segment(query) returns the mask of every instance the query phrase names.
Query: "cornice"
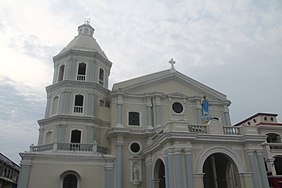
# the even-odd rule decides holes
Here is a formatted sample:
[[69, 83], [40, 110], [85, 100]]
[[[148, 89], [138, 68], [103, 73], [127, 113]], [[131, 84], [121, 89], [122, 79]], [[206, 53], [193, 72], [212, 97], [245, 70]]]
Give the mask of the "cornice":
[[84, 51], [80, 50], [70, 49], [53, 57], [53, 61], [56, 62], [61, 60], [62, 59], [72, 56], [82, 56], [86, 57], [93, 58], [97, 59], [104, 63], [109, 67], [111, 68], [112, 64], [112, 62], [106, 59], [101, 55], [97, 52], [89, 51]]
[[38, 124], [41, 126], [45, 126], [43, 125], [52, 123], [61, 122], [66, 122], [70, 121], [75, 122], [83, 122], [94, 123], [100, 125], [107, 125], [108, 127], [110, 126], [110, 122], [107, 122], [92, 116], [88, 116], [72, 115], [56, 115], [51, 117], [39, 120], [38, 119]]

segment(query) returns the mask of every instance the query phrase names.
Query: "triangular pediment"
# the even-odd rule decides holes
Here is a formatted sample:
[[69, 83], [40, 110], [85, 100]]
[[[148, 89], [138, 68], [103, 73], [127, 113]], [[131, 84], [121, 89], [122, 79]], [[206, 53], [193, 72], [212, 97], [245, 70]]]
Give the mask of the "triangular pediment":
[[113, 88], [113, 92], [118, 91], [133, 94], [159, 93], [171, 96], [178, 96], [181, 98], [185, 96], [187, 97], [207, 95], [210, 98], [222, 100], [226, 100], [226, 95], [223, 94], [195, 80], [177, 71], [167, 70], [147, 75], [133, 79], [118, 83], [114, 84]]

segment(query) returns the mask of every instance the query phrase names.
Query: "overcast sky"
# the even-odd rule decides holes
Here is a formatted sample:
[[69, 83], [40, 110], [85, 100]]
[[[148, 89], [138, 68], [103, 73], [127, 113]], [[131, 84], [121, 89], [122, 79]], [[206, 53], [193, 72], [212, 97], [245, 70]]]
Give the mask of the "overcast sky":
[[186, 75], [211, 87], [225, 94], [232, 103], [230, 107], [231, 122], [234, 124], [258, 112], [267, 112], [279, 114], [278, 119], [282, 121], [282, 6], [281, 0], [166, 0], [144, 0], [140, 1], [124, 0], [88, 0], [50, 0], [46, 1], [30, 0], [0, 0], [0, 92], [0, 152], [18, 163], [20, 159], [18, 153], [28, 150], [30, 145], [37, 143], [38, 133], [38, 128], [37, 120], [42, 119], [45, 113], [46, 97], [45, 87], [51, 84], [53, 73], [53, 63], [52, 58], [77, 35], [77, 27], [84, 23], [85, 18], [90, 17], [92, 26], [96, 29], [94, 36], [108, 57], [113, 63], [110, 78], [111, 87], [113, 83], [163, 70], [170, 68], [168, 62], [170, 58], [174, 58], [176, 69]]

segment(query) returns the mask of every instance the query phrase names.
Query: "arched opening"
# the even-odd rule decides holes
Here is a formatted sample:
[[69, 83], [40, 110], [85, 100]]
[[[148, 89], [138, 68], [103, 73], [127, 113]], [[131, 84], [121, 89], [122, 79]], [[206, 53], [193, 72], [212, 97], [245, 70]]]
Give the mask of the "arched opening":
[[70, 150], [75, 151], [80, 151], [81, 135], [81, 131], [79, 130], [72, 130], [71, 133], [71, 142], [72, 144], [70, 146]]
[[79, 130], [72, 130], [71, 133], [71, 143], [80, 143], [81, 141], [81, 131]]
[[235, 164], [231, 158], [226, 155], [222, 153], [216, 153], [211, 155], [205, 160], [203, 168], [204, 178], [204, 188], [236, 188], [240, 186], [236, 180], [236, 174], [238, 174], [238, 170]]
[[276, 172], [276, 175], [282, 175], [282, 158], [280, 155], [279, 157], [275, 157], [274, 163]]
[[160, 159], [158, 159], [155, 165], [154, 170], [154, 188], [165, 188], [165, 167], [163, 161]]
[[60, 177], [61, 181], [61, 188], [79, 188], [80, 177], [78, 173], [74, 171], [68, 171], [64, 172]]
[[86, 69], [86, 64], [84, 63], [79, 63], [78, 69], [77, 80], [80, 81], [85, 81]]
[[62, 81], [64, 78], [64, 73], [65, 65], [61, 65], [59, 69], [58, 82]]
[[77, 95], [75, 95], [75, 100], [74, 109], [74, 113], [83, 113], [83, 110], [84, 96], [79, 94]]

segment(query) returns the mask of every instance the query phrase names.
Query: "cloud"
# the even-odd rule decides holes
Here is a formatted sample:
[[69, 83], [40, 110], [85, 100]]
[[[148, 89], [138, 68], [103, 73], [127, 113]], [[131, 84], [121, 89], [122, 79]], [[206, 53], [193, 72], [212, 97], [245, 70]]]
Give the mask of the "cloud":
[[2, 78], [0, 81], [0, 89], [1, 93], [0, 98], [0, 139], [0, 151], [4, 153], [8, 156], [13, 158], [11, 159], [18, 163], [20, 159], [17, 153], [22, 152], [29, 149], [29, 147], [32, 143], [37, 144], [38, 128], [39, 128], [36, 121], [43, 118], [46, 100], [44, 95], [42, 98], [39, 94], [34, 92], [33, 88], [27, 86], [21, 85], [7, 78]]

